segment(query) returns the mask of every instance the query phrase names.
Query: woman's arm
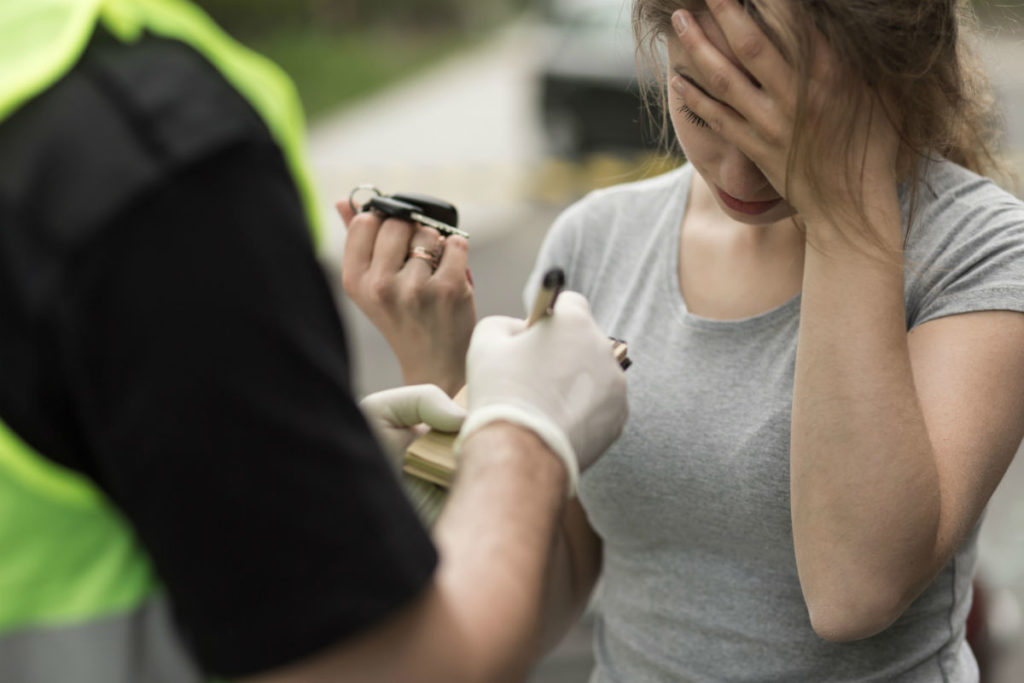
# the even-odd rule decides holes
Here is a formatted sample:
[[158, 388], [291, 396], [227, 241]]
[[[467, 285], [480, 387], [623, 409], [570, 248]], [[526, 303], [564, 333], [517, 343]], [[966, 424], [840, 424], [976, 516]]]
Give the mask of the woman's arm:
[[1024, 429], [1024, 315], [1011, 312], [983, 312], [940, 318], [906, 333], [901, 269], [835, 246], [827, 256], [809, 248], [806, 256], [794, 393], [791, 452], [791, 506], [798, 567], [813, 626], [824, 638], [847, 640], [873, 635], [893, 622], [947, 562], [973, 528], [1016, 451]]
[[[791, 159], [797, 74], [735, 0], [710, 0], [708, 7], [747, 74], [711, 46], [695, 21], [685, 13], [677, 30], [713, 99], [679, 82], [686, 105], [752, 160], [801, 215], [807, 232], [791, 433], [791, 508], [797, 567], [814, 629], [826, 639], [849, 640], [870, 636], [891, 624], [944, 566], [975, 525], [1024, 433], [1024, 314], [993, 311], [952, 316], [925, 323], [907, 335], [901, 255], [902, 231], [897, 185], [899, 139], [884, 102], [838, 64], [822, 41], [817, 45], [809, 82], [806, 119], [836, 137], [834, 153]], [[828, 105], [846, 100], [852, 91], [865, 105], [851, 121], [848, 108]]]

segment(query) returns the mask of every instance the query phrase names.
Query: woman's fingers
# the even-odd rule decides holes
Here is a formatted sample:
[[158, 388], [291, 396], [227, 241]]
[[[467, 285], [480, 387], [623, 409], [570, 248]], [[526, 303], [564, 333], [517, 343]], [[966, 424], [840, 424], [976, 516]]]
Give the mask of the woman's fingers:
[[736, 0], [708, 0], [707, 5], [715, 21], [720, 28], [733, 53], [749, 74], [768, 91], [774, 93], [790, 92], [792, 87], [792, 70], [779, 51], [763, 32], [761, 28]]
[[409, 252], [411, 238], [416, 226], [407, 221], [388, 217], [382, 224], [378, 232], [374, 247], [373, 257], [370, 269], [377, 277], [387, 277], [392, 276], [400, 271], [405, 263]]
[[[689, 68], [682, 71], [679, 65], [673, 65], [681, 76], [690, 76], [695, 84], [708, 96], [724, 107], [733, 109], [745, 118], [755, 117], [766, 95], [753, 83], [750, 77], [725, 56], [708, 38], [703, 28], [687, 10], [677, 10], [673, 15], [673, 24], [687, 57]], [[696, 71], [689, 75], [684, 71]]]
[[444, 248], [443, 239], [436, 229], [428, 227], [417, 225], [414, 230], [409, 246], [409, 256], [402, 269], [402, 273], [412, 278], [417, 282], [424, 281], [431, 277], [439, 264]]
[[369, 269], [373, 258], [374, 248], [382, 220], [371, 212], [353, 214], [346, 202], [338, 204], [338, 210], [347, 226], [347, 232], [344, 252], [342, 260], [342, 270], [346, 291], [351, 291], [350, 286], [361, 279]]
[[435, 276], [446, 282], [456, 283], [471, 290], [472, 286], [467, 277], [468, 249], [468, 243], [465, 238], [458, 236], [452, 236], [445, 239], [444, 251]]
[[348, 227], [355, 215], [358, 207], [353, 206], [348, 200], [336, 202], [335, 207], [346, 227]]

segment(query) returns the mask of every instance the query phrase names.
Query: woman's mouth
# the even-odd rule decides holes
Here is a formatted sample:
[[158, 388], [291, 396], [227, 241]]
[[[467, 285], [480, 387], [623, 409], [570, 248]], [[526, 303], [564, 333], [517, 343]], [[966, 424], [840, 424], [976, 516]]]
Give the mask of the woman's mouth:
[[723, 203], [732, 210], [749, 215], [757, 215], [765, 212], [772, 208], [781, 202], [781, 198], [765, 201], [757, 201], [749, 202], [738, 199], [728, 194], [719, 188], [715, 187]]

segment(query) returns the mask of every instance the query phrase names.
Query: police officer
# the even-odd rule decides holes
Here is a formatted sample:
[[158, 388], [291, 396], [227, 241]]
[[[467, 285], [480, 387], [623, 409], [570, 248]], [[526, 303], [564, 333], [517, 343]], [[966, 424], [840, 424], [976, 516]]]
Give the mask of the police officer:
[[[581, 297], [564, 294], [553, 317], [527, 330], [511, 319], [485, 319], [474, 336], [467, 364], [471, 399], [461, 442], [460, 478], [432, 539], [418, 522], [351, 394], [343, 331], [314, 253], [316, 214], [303, 161], [300, 111], [288, 82], [275, 68], [225, 37], [200, 10], [180, 0], [1, 0], [0, 28], [0, 680], [21, 682], [188, 683], [216, 676], [267, 681], [357, 680], [486, 681], [520, 677], [534, 654], [550, 550], [569, 483], [618, 433], [626, 416], [623, 380]], [[421, 422], [453, 429], [464, 414], [437, 387], [415, 386], [378, 394], [366, 404], [370, 419], [398, 451]], [[582, 373], [594, 391], [565, 393]]]

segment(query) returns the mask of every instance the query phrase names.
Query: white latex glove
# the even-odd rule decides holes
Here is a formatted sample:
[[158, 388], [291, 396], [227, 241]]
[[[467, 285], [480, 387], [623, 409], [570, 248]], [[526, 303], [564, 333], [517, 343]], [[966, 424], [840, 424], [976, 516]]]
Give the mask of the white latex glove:
[[596, 327], [585, 298], [575, 292], [563, 292], [557, 300], [553, 314], [526, 328], [525, 321], [504, 317], [485, 318], [475, 328], [467, 357], [468, 413], [456, 446], [457, 450], [471, 433], [494, 421], [508, 421], [531, 429], [563, 460], [567, 468], [570, 497], [575, 495], [579, 473], [591, 465], [620, 434], [628, 414], [625, 374], [613, 357], [611, 340]]
[[465, 410], [455, 402], [438, 386], [430, 384], [422, 384], [398, 387], [370, 394], [360, 401], [359, 405], [375, 434], [387, 453], [389, 460], [397, 473], [401, 469], [406, 448], [417, 437], [431, 427], [448, 432], [458, 431], [466, 414]]

